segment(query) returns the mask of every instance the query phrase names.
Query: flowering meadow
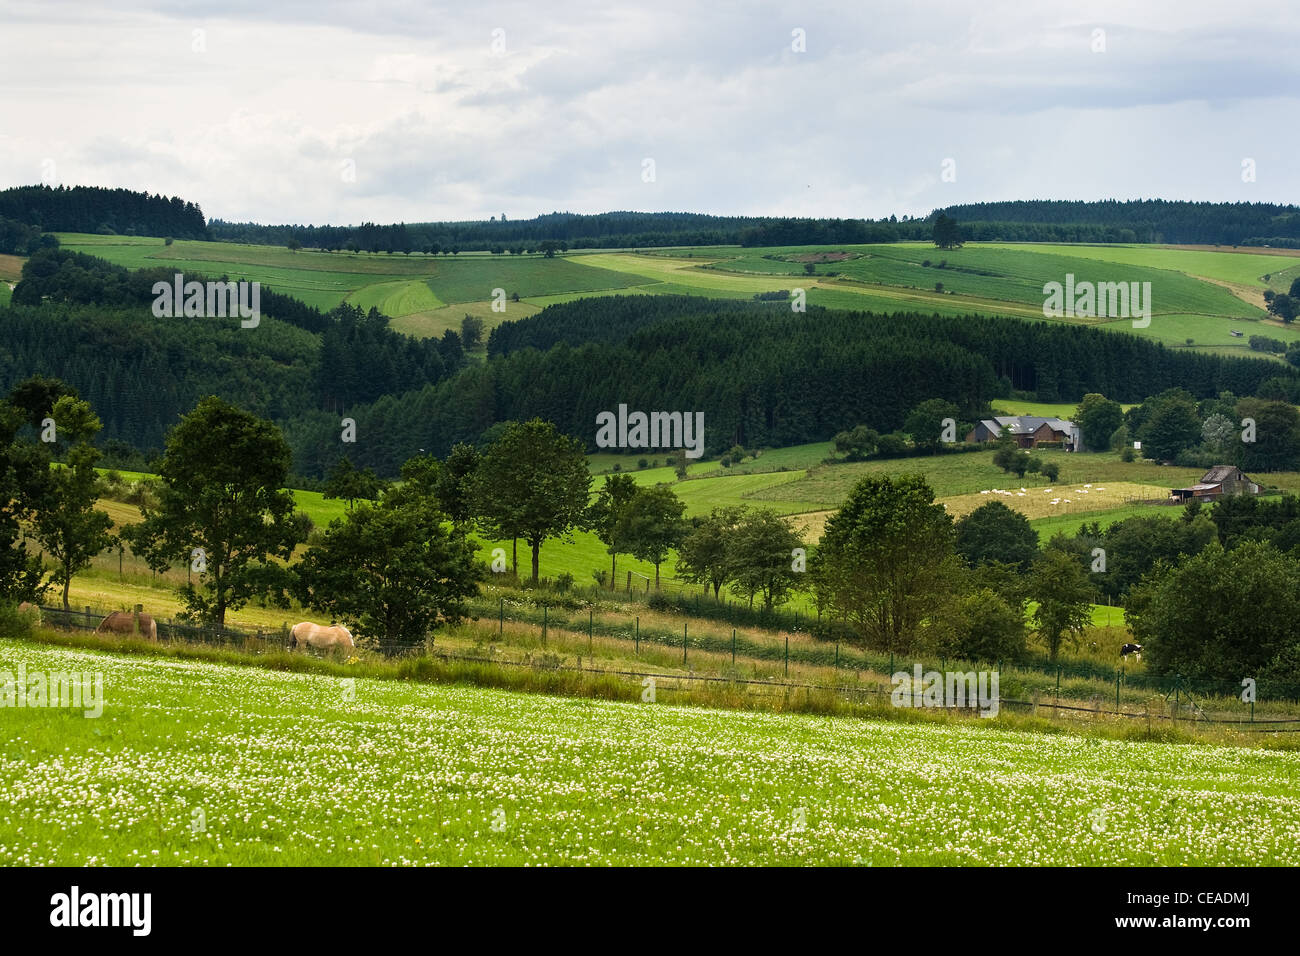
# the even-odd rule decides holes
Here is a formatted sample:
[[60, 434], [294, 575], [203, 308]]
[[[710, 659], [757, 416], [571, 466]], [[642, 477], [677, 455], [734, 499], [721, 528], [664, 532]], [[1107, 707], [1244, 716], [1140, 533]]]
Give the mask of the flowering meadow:
[[0, 865], [323, 865], [890, 864], [1290, 864], [1300, 848], [1300, 754], [1024, 733], [977, 725], [919, 724], [605, 702], [471, 688], [282, 673], [251, 668], [117, 655], [0, 640], [0, 672], [102, 671], [105, 705], [98, 719], [73, 709], [0, 707]]

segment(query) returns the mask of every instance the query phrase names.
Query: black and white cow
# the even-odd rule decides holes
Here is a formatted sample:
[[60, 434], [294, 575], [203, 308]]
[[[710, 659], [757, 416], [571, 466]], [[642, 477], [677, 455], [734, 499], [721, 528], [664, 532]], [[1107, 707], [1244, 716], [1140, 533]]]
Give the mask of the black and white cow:
[[1126, 658], [1131, 655], [1137, 661], [1141, 661], [1141, 653], [1143, 649], [1142, 645], [1131, 643], [1125, 643], [1121, 648], [1121, 657]]

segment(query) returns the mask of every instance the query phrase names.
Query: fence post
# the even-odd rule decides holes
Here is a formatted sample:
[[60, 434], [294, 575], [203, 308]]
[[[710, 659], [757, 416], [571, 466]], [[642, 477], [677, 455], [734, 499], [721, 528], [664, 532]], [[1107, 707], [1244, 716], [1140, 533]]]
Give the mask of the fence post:
[[1116, 675], [1116, 714], [1120, 714], [1120, 689], [1121, 671], [1117, 668]]
[[687, 661], [687, 625], [684, 621], [683, 628], [683, 665], [686, 665]]
[[504, 601], [503, 597], [499, 597], [499, 636], [503, 636], [504, 605]]
[[639, 615], [635, 619], [635, 652], [638, 657], [639, 655]]
[[839, 666], [840, 648], [840, 643], [837, 639], [835, 647], [835, 661], [834, 666], [837, 671]]
[[788, 676], [789, 654], [789, 636], [786, 634], [785, 641], [785, 676]]
[[544, 604], [543, 609], [542, 643], [545, 646], [547, 638], [547, 626], [548, 608]]
[[736, 656], [736, 630], [733, 626], [733, 633], [731, 662], [734, 668]]
[[589, 609], [589, 657], [591, 657], [593, 652], [592, 649], [594, 609]]

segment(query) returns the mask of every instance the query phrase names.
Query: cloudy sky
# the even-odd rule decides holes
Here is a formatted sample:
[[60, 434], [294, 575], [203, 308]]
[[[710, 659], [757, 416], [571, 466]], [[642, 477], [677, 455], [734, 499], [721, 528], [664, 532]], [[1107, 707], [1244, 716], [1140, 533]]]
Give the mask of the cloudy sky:
[[[999, 2], [679, 3], [675, 1], [364, 3], [318, 0], [121, 3], [0, 0], [0, 187], [41, 181], [119, 186], [184, 196], [218, 219], [303, 223], [464, 219], [621, 209], [820, 216], [922, 215], [951, 202], [1022, 198], [1166, 198], [1300, 202], [1300, 8], [1293, 2]], [[1242, 182], [1246, 160], [1253, 161], [1254, 182]]]

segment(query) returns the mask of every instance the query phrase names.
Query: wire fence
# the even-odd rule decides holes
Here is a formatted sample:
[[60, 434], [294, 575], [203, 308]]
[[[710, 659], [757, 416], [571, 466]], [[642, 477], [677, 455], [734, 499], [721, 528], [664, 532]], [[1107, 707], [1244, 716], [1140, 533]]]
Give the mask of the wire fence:
[[[261, 629], [251, 632], [189, 624], [171, 619], [166, 620], [154, 619], [159, 640], [178, 641], [245, 648], [256, 641], [272, 646], [288, 647], [288, 627], [267, 630]], [[65, 609], [61, 607], [41, 605], [42, 623], [65, 630], [100, 630], [108, 612], [87, 605], [80, 609]]]
[[[1051, 672], [1011, 662], [938, 661], [874, 653], [836, 643], [791, 641], [788, 633], [781, 641], [765, 642], [744, 635], [691, 634], [689, 623], [683, 623], [680, 635], [655, 626], [642, 627], [639, 616], [627, 621], [596, 616], [593, 608], [584, 615], [559, 613], [549, 607], [510, 606], [501, 598], [497, 604], [497, 634], [503, 638], [505, 625], [533, 627], [543, 649], [552, 633], [563, 633], [570, 643], [587, 633], [589, 662], [584, 666], [580, 652], [571, 666], [558, 654], [513, 661], [497, 654], [457, 654], [435, 649], [426, 642], [387, 649], [388, 653], [421, 651], [439, 659], [481, 662], [510, 667], [578, 671], [588, 674], [665, 681], [668, 687], [725, 683], [748, 688], [835, 692], [839, 696], [895, 695], [894, 674], [923, 675], [978, 672], [985, 664], [999, 674], [1001, 684], [1012, 696], [999, 696], [999, 705], [1039, 713], [1176, 721], [1300, 733], [1300, 716], [1256, 715], [1256, 703], [1272, 707], [1297, 701], [1300, 686], [1256, 682], [1253, 698], [1245, 701], [1240, 682], [1191, 680], [1185, 677], [1159, 678], [1128, 674], [1120, 667], [1107, 676], [1110, 690], [1062, 683], [1064, 668]], [[630, 642], [633, 655], [639, 657], [642, 644], [682, 651], [681, 666], [691, 668], [691, 653], [729, 656], [732, 669], [722, 674], [672, 673], [594, 667], [594, 644], [596, 636]], [[172, 620], [155, 620], [159, 640], [267, 651], [289, 649], [289, 627], [246, 631], [198, 626]], [[740, 677], [736, 662], [781, 664], [788, 679], [790, 664], [832, 669], [828, 683]], [[98, 630], [106, 615], [89, 606], [76, 610], [42, 606], [44, 623], [69, 630]]]

